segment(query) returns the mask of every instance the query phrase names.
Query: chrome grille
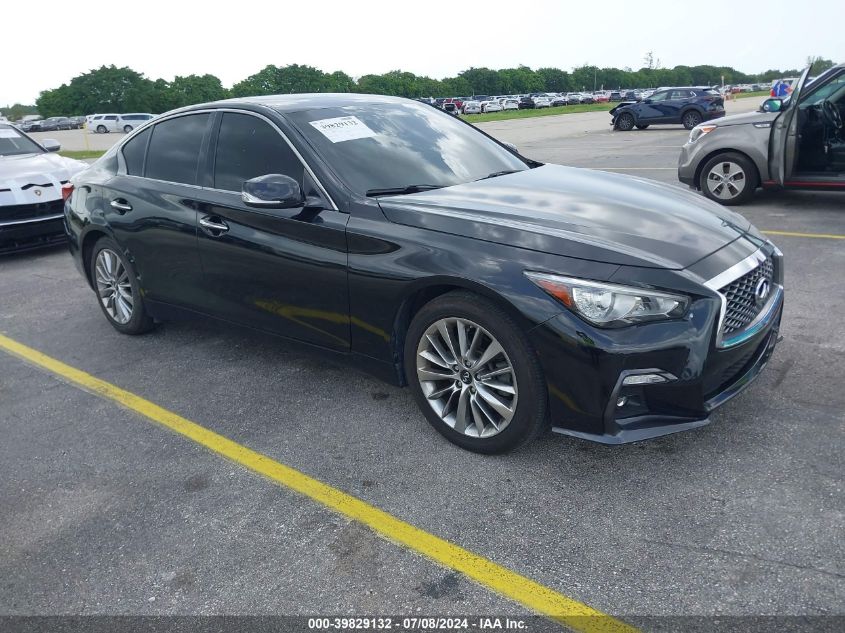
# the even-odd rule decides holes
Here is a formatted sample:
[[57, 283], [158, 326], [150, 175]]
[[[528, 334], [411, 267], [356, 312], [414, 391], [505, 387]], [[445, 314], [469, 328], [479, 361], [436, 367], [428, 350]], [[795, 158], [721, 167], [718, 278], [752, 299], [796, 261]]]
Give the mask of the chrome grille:
[[719, 291], [726, 298], [726, 307], [722, 330], [723, 335], [728, 335], [746, 327], [757, 317], [763, 306], [757, 304], [755, 297], [755, 288], [761, 278], [765, 278], [772, 282], [774, 275], [774, 269], [771, 256], [767, 258], [752, 270], [726, 286], [722, 287]]

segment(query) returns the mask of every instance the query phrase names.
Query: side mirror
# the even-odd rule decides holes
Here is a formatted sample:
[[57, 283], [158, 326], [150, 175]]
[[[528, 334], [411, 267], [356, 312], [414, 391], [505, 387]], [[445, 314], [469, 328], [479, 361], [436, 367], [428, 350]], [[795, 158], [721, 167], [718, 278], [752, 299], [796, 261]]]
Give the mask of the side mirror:
[[293, 208], [303, 206], [304, 202], [304, 196], [300, 184], [291, 177], [280, 174], [268, 174], [245, 181], [242, 187], [242, 201], [249, 206], [264, 208]]
[[519, 152], [516, 146], [510, 142], [502, 141], [502, 144], [512, 151], [517, 154], [519, 154]]
[[765, 112], [778, 112], [782, 109], [783, 101], [779, 98], [768, 98], [761, 104], [760, 111]]
[[650, 104], [652, 103], [652, 99], [651, 98], [647, 98], [642, 100], [644, 104]]
[[61, 144], [57, 140], [51, 139], [43, 139], [41, 145], [49, 152], [58, 152], [61, 148]]

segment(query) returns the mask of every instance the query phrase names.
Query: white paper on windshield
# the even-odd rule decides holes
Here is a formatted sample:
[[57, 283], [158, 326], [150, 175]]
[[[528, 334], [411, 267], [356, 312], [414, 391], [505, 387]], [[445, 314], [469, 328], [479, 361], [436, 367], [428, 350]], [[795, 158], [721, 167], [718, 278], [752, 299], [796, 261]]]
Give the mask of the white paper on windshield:
[[355, 116], [347, 116], [318, 120], [309, 123], [334, 143], [365, 138], [375, 137], [378, 134], [372, 130]]
[[15, 129], [3, 127], [0, 127], [0, 138], [19, 138], [20, 135]]

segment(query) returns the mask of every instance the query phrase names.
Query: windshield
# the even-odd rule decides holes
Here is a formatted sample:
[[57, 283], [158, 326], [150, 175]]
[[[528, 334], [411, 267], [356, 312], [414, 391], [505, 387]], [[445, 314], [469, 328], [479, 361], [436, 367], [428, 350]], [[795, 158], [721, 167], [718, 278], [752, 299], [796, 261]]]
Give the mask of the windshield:
[[464, 183], [486, 177], [493, 173], [527, 169], [526, 163], [470, 126], [428, 105], [409, 101], [405, 102], [368, 104], [286, 113], [309, 142], [332, 166], [351, 190], [364, 194], [369, 190], [424, 185], [443, 187]]
[[40, 153], [44, 152], [43, 148], [11, 126], [0, 125], [0, 156], [5, 156], [35, 153]]

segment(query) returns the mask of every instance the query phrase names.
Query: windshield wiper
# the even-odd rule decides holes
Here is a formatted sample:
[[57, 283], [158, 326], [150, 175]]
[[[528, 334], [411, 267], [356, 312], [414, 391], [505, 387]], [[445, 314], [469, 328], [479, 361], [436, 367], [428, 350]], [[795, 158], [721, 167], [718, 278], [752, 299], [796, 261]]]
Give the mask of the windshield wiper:
[[418, 184], [400, 187], [382, 188], [376, 188], [367, 190], [365, 195], [368, 197], [374, 197], [386, 195], [399, 195], [416, 193], [436, 189], [442, 188], [442, 185]]
[[524, 170], [516, 169], [512, 169], [510, 170], [504, 170], [490, 173], [490, 174], [476, 180], [480, 180], [489, 179], [510, 174], [519, 172]]

